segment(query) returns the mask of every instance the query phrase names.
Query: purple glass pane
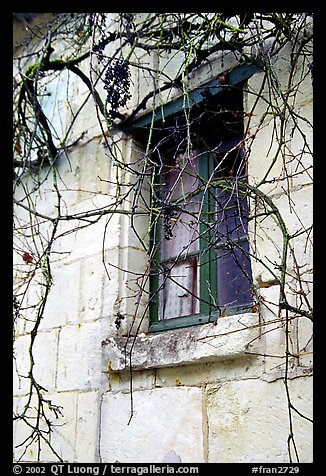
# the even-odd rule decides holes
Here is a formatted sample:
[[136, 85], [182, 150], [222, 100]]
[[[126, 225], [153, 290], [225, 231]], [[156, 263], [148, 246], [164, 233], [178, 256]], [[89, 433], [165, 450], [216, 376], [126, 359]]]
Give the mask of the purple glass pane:
[[251, 283], [249, 278], [251, 274], [250, 262], [246, 253], [249, 247], [247, 241], [241, 244], [242, 249], [234, 247], [233, 249], [221, 248], [217, 250], [217, 266], [218, 288], [218, 300], [219, 306], [235, 306], [250, 305], [252, 301], [252, 296]]
[[232, 240], [239, 239], [247, 234], [248, 206], [247, 200], [239, 190], [235, 187], [231, 190], [217, 189], [215, 196], [216, 218], [216, 242], [224, 242], [230, 239]]

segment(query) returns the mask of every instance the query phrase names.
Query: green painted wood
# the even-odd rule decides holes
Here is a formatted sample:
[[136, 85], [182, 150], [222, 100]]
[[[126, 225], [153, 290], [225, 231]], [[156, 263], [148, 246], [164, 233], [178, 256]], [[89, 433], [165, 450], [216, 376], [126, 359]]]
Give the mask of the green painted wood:
[[231, 306], [210, 312], [209, 314], [199, 314], [191, 316], [182, 317], [152, 322], [149, 328], [149, 332], [160, 332], [187, 327], [200, 325], [205, 324], [216, 321], [220, 317], [231, 316], [240, 314], [244, 313], [253, 312], [252, 306], [246, 306]]
[[[214, 218], [214, 202], [212, 194], [212, 190], [208, 189], [205, 193], [205, 201], [204, 198], [204, 192], [200, 192], [200, 203], [202, 203], [202, 213], [200, 225], [200, 296], [201, 300], [200, 307], [201, 313], [205, 315], [210, 315], [216, 307], [218, 301], [217, 290], [217, 274], [216, 257], [214, 248], [211, 244], [213, 231], [212, 226]], [[199, 173], [205, 184], [210, 180], [214, 169], [214, 160], [212, 155], [208, 153], [201, 155], [199, 166]]]
[[[159, 315], [159, 277], [158, 273], [160, 260], [160, 247], [156, 245], [160, 235], [160, 230], [159, 221], [156, 222], [156, 218], [152, 212], [150, 219], [150, 248], [151, 252], [154, 248], [154, 253], [151, 260], [150, 279], [149, 278], [150, 298], [149, 304], [150, 322], [153, 323], [158, 321]], [[157, 183], [155, 182], [153, 186], [157, 191], [157, 199], [150, 198], [152, 201], [151, 206], [155, 207], [159, 206], [160, 192], [160, 178], [159, 174], [155, 174], [158, 178]]]
[[181, 328], [193, 326], [204, 324], [210, 322], [214, 322], [218, 318], [218, 314], [212, 315], [214, 314], [207, 315], [200, 314], [196, 315], [190, 316], [168, 319], [151, 323], [149, 330], [151, 332], [162, 332], [167, 330], [171, 330]]

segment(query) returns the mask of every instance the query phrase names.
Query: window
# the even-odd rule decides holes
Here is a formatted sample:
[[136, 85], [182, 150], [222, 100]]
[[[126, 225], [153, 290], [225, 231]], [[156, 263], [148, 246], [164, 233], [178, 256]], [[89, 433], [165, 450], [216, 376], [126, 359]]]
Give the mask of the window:
[[150, 331], [160, 331], [177, 327], [187, 327], [216, 320], [220, 316], [252, 311], [252, 283], [248, 237], [248, 220], [249, 216], [246, 187], [246, 154], [243, 144], [243, 86], [248, 78], [260, 68], [256, 65], [244, 65], [233, 69], [228, 76], [229, 85], [223, 86], [216, 80], [191, 92], [187, 99], [181, 98], [167, 104], [151, 114], [141, 117], [125, 129], [146, 145], [151, 137], [151, 160], [155, 168], [151, 185], [152, 192], [151, 247], [150, 312]]
[[156, 186], [155, 199], [159, 213], [153, 225], [153, 245], [156, 249], [152, 262], [151, 279], [151, 330], [161, 330], [173, 327], [182, 327], [211, 321], [221, 315], [238, 313], [252, 308], [252, 285], [248, 238], [248, 204], [246, 198], [245, 153], [242, 140], [243, 135], [242, 93], [239, 89], [232, 93], [221, 95], [218, 101], [210, 101], [208, 106], [192, 109], [192, 115], [186, 119], [174, 118], [174, 126], [162, 127], [161, 134], [165, 130], [166, 135], [156, 148]]

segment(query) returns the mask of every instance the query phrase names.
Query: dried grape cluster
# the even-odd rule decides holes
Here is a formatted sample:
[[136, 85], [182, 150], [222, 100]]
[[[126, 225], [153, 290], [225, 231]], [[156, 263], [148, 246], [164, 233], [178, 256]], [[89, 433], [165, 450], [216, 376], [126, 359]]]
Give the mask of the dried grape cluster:
[[106, 101], [107, 113], [113, 118], [118, 117], [118, 112], [119, 108], [125, 106], [127, 102], [131, 97], [130, 91], [130, 73], [128, 60], [120, 59], [111, 59], [111, 61], [107, 68], [104, 79], [104, 88], [107, 92], [107, 97]]
[[114, 322], [117, 329], [118, 330], [120, 329], [121, 325], [123, 319], [125, 319], [125, 316], [123, 315], [118, 311], [116, 315], [117, 316], [115, 321]]
[[163, 226], [164, 236], [166, 240], [170, 240], [173, 237], [171, 220], [176, 214], [174, 207], [169, 203], [164, 203], [162, 207], [163, 221]]

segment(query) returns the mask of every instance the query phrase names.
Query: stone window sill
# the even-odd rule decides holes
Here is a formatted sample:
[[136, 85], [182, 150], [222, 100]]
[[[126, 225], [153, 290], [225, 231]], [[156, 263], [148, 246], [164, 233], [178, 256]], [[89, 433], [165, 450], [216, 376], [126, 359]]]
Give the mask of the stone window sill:
[[135, 337], [109, 337], [103, 343], [104, 357], [109, 369], [115, 372], [123, 371], [130, 368], [130, 363], [133, 370], [141, 370], [210, 362], [217, 360], [222, 360], [240, 358], [246, 356], [249, 352], [253, 352], [252, 346], [257, 343], [260, 332], [259, 313], [246, 313], [233, 316], [221, 317], [216, 322], [186, 328], [176, 329], [154, 334], [142, 333]]

